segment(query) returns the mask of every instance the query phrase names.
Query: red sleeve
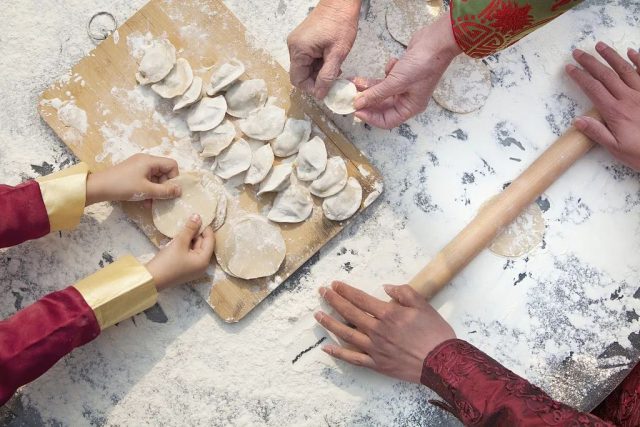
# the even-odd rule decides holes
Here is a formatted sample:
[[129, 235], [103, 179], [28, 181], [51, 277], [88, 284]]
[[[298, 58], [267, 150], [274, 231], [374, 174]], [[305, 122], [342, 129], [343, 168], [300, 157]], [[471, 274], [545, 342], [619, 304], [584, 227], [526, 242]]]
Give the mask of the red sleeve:
[[28, 240], [39, 238], [49, 233], [50, 229], [49, 219], [41, 193], [39, 185], [36, 181], [29, 181], [15, 187], [0, 185], [0, 248], [13, 246]]
[[69, 287], [64, 290], [52, 293], [7, 319], [0, 322], [0, 406], [4, 404], [19, 387], [34, 380], [45, 372], [66, 354], [92, 340], [100, 334], [100, 328], [93, 311], [87, 304], [81, 294], [73, 287]]
[[631, 427], [640, 425], [640, 364], [638, 364], [625, 379], [593, 412], [597, 416], [610, 421], [621, 427]]
[[433, 350], [424, 361], [421, 382], [439, 394], [447, 403], [433, 402], [451, 412], [466, 425], [479, 426], [600, 426], [613, 426], [588, 413], [581, 413], [564, 404], [553, 400], [543, 391], [502, 366], [499, 363], [465, 341], [455, 339], [446, 341]]

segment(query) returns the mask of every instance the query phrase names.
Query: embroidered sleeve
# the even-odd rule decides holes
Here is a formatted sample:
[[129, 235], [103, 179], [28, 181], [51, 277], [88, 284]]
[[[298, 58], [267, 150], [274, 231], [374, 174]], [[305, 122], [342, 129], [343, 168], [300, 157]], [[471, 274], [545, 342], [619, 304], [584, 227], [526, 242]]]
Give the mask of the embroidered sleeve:
[[566, 11], [580, 3], [583, 0], [451, 0], [451, 20], [455, 39], [462, 50], [471, 57], [480, 58], [490, 55], [507, 47], [559, 16]]

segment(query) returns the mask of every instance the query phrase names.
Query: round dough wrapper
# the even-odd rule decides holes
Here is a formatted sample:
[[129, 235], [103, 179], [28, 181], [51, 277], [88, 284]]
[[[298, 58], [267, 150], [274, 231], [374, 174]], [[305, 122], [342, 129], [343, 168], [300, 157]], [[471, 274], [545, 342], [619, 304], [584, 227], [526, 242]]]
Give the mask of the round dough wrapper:
[[164, 39], [160, 40], [154, 40], [151, 45], [145, 51], [136, 75], [136, 79], [140, 84], [145, 85], [158, 82], [166, 77], [170, 73], [176, 62], [176, 50], [169, 40]]
[[264, 193], [281, 191], [289, 185], [292, 172], [292, 163], [283, 163], [273, 167], [261, 184], [257, 195], [260, 195]]
[[225, 92], [225, 97], [228, 107], [227, 113], [234, 117], [241, 118], [245, 118], [265, 105], [268, 97], [266, 82], [261, 79], [254, 79], [235, 83]]
[[263, 181], [271, 169], [275, 158], [270, 144], [265, 144], [254, 151], [253, 152], [251, 165], [246, 174], [244, 181], [245, 184], [255, 185]]
[[456, 113], [469, 113], [479, 109], [484, 105], [490, 93], [492, 86], [489, 68], [482, 61], [476, 60], [465, 55], [459, 55], [452, 62], [441, 78], [432, 95], [433, 99], [441, 106], [446, 109]]
[[542, 211], [536, 202], [529, 206], [508, 226], [496, 237], [490, 245], [489, 249], [496, 254], [507, 257], [520, 257], [530, 252], [542, 242], [545, 232], [545, 224]]
[[361, 205], [363, 193], [362, 188], [357, 179], [350, 177], [348, 180], [346, 185], [341, 191], [334, 195], [323, 200], [323, 205], [322, 205], [324, 214], [328, 219], [336, 221], [342, 221], [347, 219], [357, 212]]
[[350, 114], [356, 111], [354, 104], [358, 92], [355, 84], [347, 80], [341, 79], [335, 81], [324, 100], [325, 105], [332, 111], [337, 114]]
[[203, 82], [202, 78], [196, 76], [187, 90], [181, 97], [177, 99], [173, 108], [173, 111], [177, 111], [185, 107], [193, 104], [201, 99], [203, 95]]
[[200, 142], [203, 149], [200, 157], [213, 157], [218, 155], [231, 144], [236, 135], [236, 129], [233, 123], [229, 119], [225, 119], [222, 123], [213, 129], [200, 134]]
[[217, 158], [217, 166], [215, 172], [217, 175], [224, 179], [228, 179], [245, 171], [251, 166], [252, 158], [252, 152], [250, 147], [246, 140], [240, 138], [223, 151], [220, 154]]
[[225, 193], [221, 192], [218, 197], [216, 210], [215, 217], [211, 225], [214, 231], [216, 231], [224, 224], [226, 220], [227, 210], [227, 197]]
[[313, 210], [313, 200], [308, 189], [296, 182], [292, 182], [284, 191], [278, 193], [268, 214], [268, 219], [275, 222], [284, 223], [298, 223], [307, 219], [311, 214]]
[[278, 227], [271, 224], [265, 219], [257, 215], [248, 215], [225, 224], [216, 234], [216, 249], [215, 254], [218, 262], [224, 271], [238, 278], [249, 280], [273, 275], [278, 271], [286, 255], [286, 245]]
[[245, 135], [251, 138], [263, 141], [268, 141], [273, 139], [282, 133], [286, 119], [286, 115], [284, 109], [273, 105], [267, 105], [251, 114], [245, 119], [238, 120], [238, 126]]
[[152, 90], [165, 99], [170, 99], [184, 94], [191, 85], [193, 81], [193, 71], [188, 61], [183, 58], [179, 58], [170, 73], [161, 81], [152, 85]]
[[205, 97], [196, 105], [192, 108], [187, 117], [187, 123], [189, 128], [192, 132], [201, 131], [208, 131], [218, 126], [224, 119], [227, 108], [226, 102], [223, 96], [218, 96], [214, 98]]
[[290, 118], [285, 123], [283, 132], [274, 140], [271, 143], [275, 155], [279, 157], [288, 157], [298, 152], [300, 145], [309, 139], [311, 132], [311, 125], [310, 121]]
[[207, 93], [210, 97], [216, 95], [218, 92], [223, 90], [240, 78], [245, 71], [245, 67], [243, 63], [236, 59], [233, 59], [228, 62], [218, 65], [212, 73], [209, 86]]
[[348, 178], [348, 174], [346, 164], [343, 158], [339, 156], [334, 156], [329, 159], [325, 171], [315, 180], [310, 184], [310, 192], [316, 196], [324, 198], [332, 196], [342, 190], [346, 185]]
[[296, 165], [297, 177], [303, 181], [312, 181], [319, 177], [324, 171], [327, 164], [327, 152], [325, 143], [320, 137], [316, 136], [305, 143], [301, 144], [298, 155], [296, 159]]
[[182, 190], [181, 196], [174, 199], [161, 200], [157, 199], [152, 202], [152, 219], [157, 229], [163, 234], [172, 238], [181, 232], [190, 216], [195, 213], [200, 214], [202, 221], [201, 232], [214, 220], [220, 195], [224, 193], [222, 182], [210, 172], [186, 172], [168, 181], [178, 184]]
[[443, 5], [442, 0], [419, 1], [411, 0], [392, 0], [388, 2], [386, 13], [386, 26], [391, 36], [397, 41], [406, 47], [409, 43], [414, 33], [421, 28], [434, 22], [446, 9]]

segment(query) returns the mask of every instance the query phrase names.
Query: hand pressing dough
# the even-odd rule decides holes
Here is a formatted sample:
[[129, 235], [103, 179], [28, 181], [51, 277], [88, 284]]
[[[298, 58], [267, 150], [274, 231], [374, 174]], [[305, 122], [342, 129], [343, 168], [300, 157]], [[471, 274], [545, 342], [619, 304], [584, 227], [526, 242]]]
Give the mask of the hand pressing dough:
[[247, 170], [251, 166], [252, 158], [252, 152], [250, 147], [246, 140], [240, 138], [223, 151], [220, 154], [217, 158], [217, 166], [215, 172], [217, 175], [224, 179], [228, 179], [238, 174]]
[[342, 221], [347, 219], [357, 212], [361, 205], [363, 193], [362, 188], [357, 179], [349, 177], [346, 186], [341, 191], [334, 195], [325, 199], [322, 206], [324, 214], [328, 219], [336, 221]]
[[200, 157], [210, 157], [217, 156], [231, 144], [236, 135], [236, 129], [233, 123], [226, 118], [222, 123], [213, 129], [200, 134], [200, 142], [203, 149]]
[[350, 114], [356, 111], [354, 106], [354, 102], [358, 93], [356, 86], [350, 81], [342, 79], [335, 81], [324, 100], [325, 105], [332, 111], [338, 114]]
[[292, 177], [290, 185], [283, 191], [277, 194], [274, 200], [272, 207], [267, 216], [269, 220], [281, 223], [298, 223], [304, 221], [311, 215], [313, 208], [313, 200], [308, 189], [300, 184]]
[[283, 131], [271, 144], [275, 155], [279, 157], [288, 157], [298, 152], [300, 144], [308, 141], [311, 133], [311, 123], [307, 120], [302, 120], [290, 118], [285, 123]]
[[496, 237], [490, 245], [489, 249], [496, 254], [507, 257], [520, 257], [530, 252], [542, 242], [545, 232], [545, 226], [542, 211], [536, 202], [529, 206], [508, 226]]
[[274, 154], [270, 144], [264, 144], [253, 152], [250, 169], [249, 168], [245, 177], [244, 183], [254, 185], [263, 181], [273, 166], [274, 158]]
[[261, 216], [255, 215], [248, 215], [225, 224], [216, 234], [216, 257], [219, 264], [224, 271], [236, 277], [247, 280], [271, 276], [278, 271], [286, 255], [286, 245], [278, 227], [271, 224]]
[[259, 195], [264, 193], [281, 191], [289, 185], [292, 171], [292, 163], [283, 163], [273, 167], [265, 179], [263, 180], [257, 193]]
[[397, 41], [406, 47], [409, 43], [414, 33], [423, 27], [432, 23], [446, 10], [443, 4], [442, 0], [423, 0], [419, 1], [411, 0], [393, 0], [388, 2], [386, 13], [386, 26], [391, 36]]
[[173, 108], [173, 111], [176, 111], [185, 107], [193, 104], [201, 99], [203, 95], [202, 91], [203, 83], [202, 78], [196, 76], [187, 90], [181, 97], [177, 99]]
[[213, 96], [220, 92], [240, 78], [245, 71], [245, 67], [243, 63], [235, 59], [233, 59], [216, 67], [212, 74], [209, 87], [206, 93], [210, 96]]
[[469, 113], [482, 107], [486, 101], [490, 93], [492, 85], [489, 68], [481, 61], [474, 59], [463, 54], [456, 57], [448, 67], [434, 91], [432, 97], [439, 105], [446, 109], [456, 113]]
[[297, 176], [300, 180], [307, 181], [312, 181], [319, 177], [319, 175], [323, 173], [327, 164], [327, 153], [325, 144], [323, 140], [317, 136], [316, 136], [307, 142], [300, 145], [299, 152], [296, 161]]
[[242, 118], [246, 118], [252, 113], [265, 106], [268, 96], [266, 82], [261, 79], [254, 79], [235, 83], [228, 89], [225, 95], [228, 107], [227, 113], [233, 117]]
[[184, 94], [191, 85], [193, 81], [193, 71], [187, 59], [179, 58], [170, 73], [161, 81], [152, 85], [152, 90], [165, 99], [170, 99]]
[[226, 102], [223, 96], [218, 96], [214, 98], [205, 97], [190, 111], [187, 117], [187, 123], [189, 128], [192, 132], [199, 131], [208, 131], [218, 126], [224, 119], [227, 108]]
[[145, 51], [136, 75], [136, 79], [140, 84], [145, 85], [158, 82], [166, 77], [170, 73], [176, 62], [176, 52], [175, 48], [170, 41], [164, 39], [162, 40], [154, 40], [151, 45]]
[[157, 199], [152, 202], [152, 219], [158, 230], [165, 235], [172, 238], [181, 232], [190, 216], [195, 213], [200, 214], [202, 221], [201, 232], [214, 220], [220, 198], [224, 193], [223, 183], [219, 179], [209, 172], [185, 172], [169, 181], [181, 186], [182, 192], [180, 197], [173, 199], [161, 200]]
[[336, 194], [344, 188], [348, 179], [348, 174], [345, 162], [339, 155], [328, 159], [327, 165], [325, 171], [315, 180], [310, 184], [310, 192], [319, 197], [325, 198]]
[[285, 111], [281, 108], [273, 105], [266, 105], [266, 106], [254, 112], [244, 119], [238, 120], [238, 125], [244, 134], [251, 138], [263, 141], [268, 141], [275, 138], [282, 133], [286, 119]]

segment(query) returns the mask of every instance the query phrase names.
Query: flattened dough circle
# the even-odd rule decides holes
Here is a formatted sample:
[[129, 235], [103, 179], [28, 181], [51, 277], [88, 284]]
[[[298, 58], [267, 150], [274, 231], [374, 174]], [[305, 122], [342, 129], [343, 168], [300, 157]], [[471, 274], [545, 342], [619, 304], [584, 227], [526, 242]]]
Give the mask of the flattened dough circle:
[[278, 271], [286, 255], [286, 245], [278, 227], [273, 225], [261, 216], [255, 215], [248, 215], [228, 222], [216, 232], [216, 256], [218, 263], [224, 271], [236, 277], [247, 280], [271, 276]]
[[387, 29], [392, 37], [401, 44], [407, 47], [414, 33], [422, 27], [430, 24], [436, 20], [445, 10], [442, 0], [423, 0], [419, 1], [411, 0], [392, 0], [388, 2], [385, 16]]
[[529, 206], [508, 226], [496, 237], [490, 245], [489, 249], [496, 254], [507, 257], [520, 257], [530, 252], [542, 242], [545, 232], [545, 225], [542, 211], [536, 202]]
[[492, 86], [489, 68], [480, 60], [479, 61], [462, 54], [454, 59], [442, 77], [435, 89], [432, 96], [435, 101], [441, 106], [446, 109], [456, 113], [469, 113], [479, 109], [484, 105], [490, 93]]

